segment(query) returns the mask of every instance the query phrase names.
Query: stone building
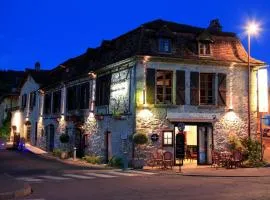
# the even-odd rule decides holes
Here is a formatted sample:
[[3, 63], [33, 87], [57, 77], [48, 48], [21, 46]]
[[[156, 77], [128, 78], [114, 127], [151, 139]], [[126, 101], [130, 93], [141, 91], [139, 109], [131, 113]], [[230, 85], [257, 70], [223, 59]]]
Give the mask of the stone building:
[[[69, 147], [77, 147], [80, 156], [87, 155], [101, 156], [106, 162], [113, 156], [122, 156], [123, 152], [127, 152], [131, 160], [135, 153], [134, 147], [129, 139], [134, 133], [145, 133], [149, 139], [146, 149], [146, 153], [154, 152], [160, 149], [172, 152], [176, 164], [179, 143], [177, 136], [180, 128], [184, 128], [186, 150], [196, 159], [198, 164], [211, 164], [211, 149], [225, 149], [229, 134], [236, 134], [241, 137], [246, 137], [248, 133], [248, 117], [247, 113], [248, 103], [248, 77], [247, 54], [241, 42], [234, 33], [223, 32], [218, 20], [212, 20], [208, 28], [201, 28], [160, 20], [156, 20], [144, 24], [137, 28], [112, 40], [104, 40], [98, 48], [89, 48], [86, 53], [65, 62], [50, 71], [49, 83], [39, 88], [40, 98], [40, 112], [38, 117], [37, 140], [37, 146], [51, 151], [55, 148], [60, 148], [59, 137], [62, 133], [68, 133], [71, 139]], [[257, 105], [256, 78], [257, 68], [266, 64], [261, 61], [251, 58], [251, 128], [250, 135], [254, 136], [256, 132]]]

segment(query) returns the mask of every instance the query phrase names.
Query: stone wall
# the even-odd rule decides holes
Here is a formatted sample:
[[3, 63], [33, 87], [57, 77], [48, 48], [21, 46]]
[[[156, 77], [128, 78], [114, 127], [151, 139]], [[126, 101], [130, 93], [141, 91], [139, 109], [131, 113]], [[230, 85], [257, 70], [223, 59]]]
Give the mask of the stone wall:
[[[214, 147], [218, 149], [222, 149], [226, 148], [226, 144], [230, 133], [234, 133], [241, 137], [245, 137], [248, 135], [247, 116], [247, 106], [248, 84], [247, 80], [248, 72], [246, 67], [243, 67], [232, 64], [228, 66], [198, 65], [185, 64], [169, 63], [149, 62], [145, 65], [140, 62], [137, 66], [137, 91], [136, 89], [137, 99], [136, 126], [136, 132], [144, 132], [150, 137], [153, 132], [159, 134], [159, 141], [154, 144], [150, 143], [148, 146], [149, 149], [158, 148], [162, 148], [162, 129], [169, 129], [173, 130], [174, 124], [165, 118], [171, 114], [178, 115], [179, 113], [184, 115], [192, 121], [193, 118], [196, 123], [196, 116], [199, 112], [206, 117], [215, 116], [215, 120], [209, 120], [209, 123], [213, 123], [213, 133]], [[186, 104], [179, 106], [174, 104], [168, 106], [148, 105], [149, 110], [145, 111], [140, 107], [142, 91], [144, 79], [144, 67], [159, 69], [170, 70], [174, 71], [174, 75], [173, 88], [176, 86], [175, 75], [175, 70], [185, 70], [186, 83], [185, 92], [185, 100]], [[192, 71], [206, 73], [223, 73], [227, 74], [227, 78], [226, 82], [227, 88], [226, 99], [227, 105], [223, 107], [213, 106], [194, 106], [190, 105], [190, 72]], [[254, 89], [256, 85], [252, 84], [252, 91], [251, 127], [251, 134], [256, 135], [256, 104], [256, 94]], [[173, 99], [175, 99], [175, 90], [173, 89]], [[146, 112], [146, 114], [141, 115], [142, 112]], [[252, 73], [253, 79], [255, 75]]]

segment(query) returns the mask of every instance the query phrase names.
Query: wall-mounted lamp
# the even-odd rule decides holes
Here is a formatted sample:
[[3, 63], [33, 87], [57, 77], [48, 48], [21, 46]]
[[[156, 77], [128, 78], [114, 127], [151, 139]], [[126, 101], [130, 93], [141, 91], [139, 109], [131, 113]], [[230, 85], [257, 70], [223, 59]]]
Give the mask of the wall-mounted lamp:
[[233, 112], [235, 110], [233, 108], [229, 108], [228, 111], [229, 112]]
[[87, 74], [91, 77], [91, 78], [96, 79], [97, 76], [95, 72], [91, 71]]

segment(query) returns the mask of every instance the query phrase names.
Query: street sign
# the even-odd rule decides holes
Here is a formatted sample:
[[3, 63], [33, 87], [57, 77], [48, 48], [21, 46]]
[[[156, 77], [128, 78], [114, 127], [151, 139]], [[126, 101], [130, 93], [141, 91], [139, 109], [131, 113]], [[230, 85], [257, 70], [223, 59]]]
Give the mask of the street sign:
[[178, 123], [178, 125], [177, 126], [179, 131], [184, 131], [185, 127], [185, 124], [183, 123]]

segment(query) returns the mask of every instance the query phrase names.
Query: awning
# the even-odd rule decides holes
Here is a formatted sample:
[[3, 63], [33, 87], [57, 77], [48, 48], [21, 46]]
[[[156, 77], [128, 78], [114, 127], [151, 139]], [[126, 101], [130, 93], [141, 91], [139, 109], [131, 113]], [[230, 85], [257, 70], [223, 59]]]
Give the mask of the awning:
[[171, 122], [193, 122], [210, 123], [215, 122], [219, 116], [219, 114], [215, 113], [167, 113], [167, 119]]

